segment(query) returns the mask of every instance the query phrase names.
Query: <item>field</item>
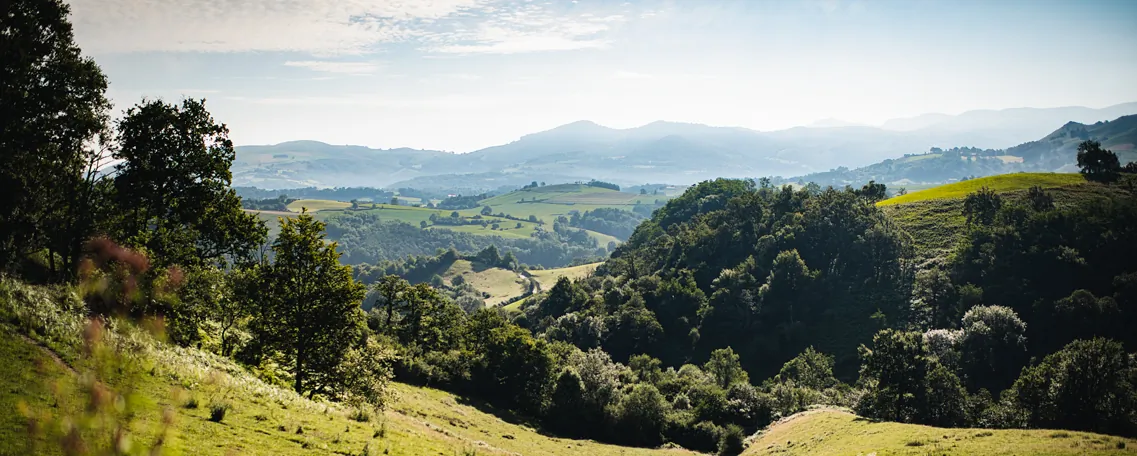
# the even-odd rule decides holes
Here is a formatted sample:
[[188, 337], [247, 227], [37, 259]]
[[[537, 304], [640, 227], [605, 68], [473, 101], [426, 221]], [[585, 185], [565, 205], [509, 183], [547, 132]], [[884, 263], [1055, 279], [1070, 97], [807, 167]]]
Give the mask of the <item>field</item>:
[[577, 184], [560, 184], [520, 190], [479, 201], [482, 206], [489, 205], [495, 213], [505, 213], [516, 217], [527, 218], [530, 214], [550, 224], [559, 216], [567, 216], [572, 210], [583, 212], [603, 208], [616, 208], [630, 211], [638, 203], [653, 204], [656, 199], [663, 201], [672, 197], [664, 195], [642, 195]]
[[776, 455], [1061, 455], [1137, 455], [1137, 440], [1088, 433], [1067, 431], [1031, 430], [949, 429], [918, 425], [871, 421], [843, 411], [820, 409], [793, 415], [773, 425], [752, 439], [743, 456]]
[[[134, 445], [150, 446], [156, 439], [165, 412], [172, 427], [162, 454], [222, 455], [312, 455], [316, 454], [367, 455], [596, 455], [694, 455], [688, 451], [629, 448], [544, 435], [490, 406], [433, 389], [393, 384], [394, 395], [386, 411], [361, 420], [352, 419], [352, 410], [340, 404], [311, 401], [284, 389], [261, 382], [231, 361], [198, 350], [175, 348], [156, 342], [140, 331], [124, 326], [126, 334], [110, 336], [119, 343], [132, 344], [130, 363], [139, 367], [133, 382], [139, 400], [130, 402], [136, 420], [129, 427]], [[15, 302], [11, 293], [0, 294], [0, 313], [6, 317], [0, 328], [0, 408], [8, 412], [0, 414], [0, 455], [62, 454], [56, 442], [42, 439], [29, 440], [27, 420], [20, 410], [59, 416], [76, 415], [86, 409], [90, 399], [76, 391], [79, 376], [67, 363], [75, 364], [79, 352], [74, 345], [59, 342], [58, 338], [77, 338], [83, 326], [81, 316], [70, 313], [47, 322], [49, 327], [27, 335], [8, 322], [18, 320], [28, 325], [36, 312], [57, 313], [52, 304]], [[232, 406], [219, 423], [209, 420], [211, 404], [225, 402]], [[20, 311], [28, 313], [21, 317], [7, 318]], [[58, 348], [55, 354], [44, 345]], [[110, 387], [122, 387], [116, 381]], [[18, 310], [35, 307], [36, 311]]]
[[563, 268], [529, 271], [529, 274], [537, 280], [543, 290], [547, 290], [555, 284], [558, 278], [563, 276], [573, 280], [579, 279], [587, 276], [595, 270], [600, 263], [592, 263], [578, 266]]
[[884, 206], [936, 199], [956, 198], [965, 196], [985, 186], [996, 191], [1003, 191], [1026, 190], [1033, 186], [1040, 186], [1044, 188], [1062, 187], [1084, 183], [1085, 179], [1079, 174], [1057, 173], [1017, 173], [985, 177], [944, 185], [895, 197], [879, 202], [878, 206]]
[[465, 281], [473, 286], [478, 290], [490, 294], [485, 300], [487, 306], [496, 306], [509, 299], [523, 294], [526, 289], [526, 281], [516, 272], [499, 268], [485, 268], [478, 264], [465, 260], [457, 260], [441, 275], [448, 284], [456, 276], [462, 276]]
[[350, 203], [327, 200], [301, 199], [288, 204], [289, 211], [298, 213], [301, 212], [302, 208], [306, 208], [309, 212], [315, 212], [327, 210], [344, 209], [352, 206]]

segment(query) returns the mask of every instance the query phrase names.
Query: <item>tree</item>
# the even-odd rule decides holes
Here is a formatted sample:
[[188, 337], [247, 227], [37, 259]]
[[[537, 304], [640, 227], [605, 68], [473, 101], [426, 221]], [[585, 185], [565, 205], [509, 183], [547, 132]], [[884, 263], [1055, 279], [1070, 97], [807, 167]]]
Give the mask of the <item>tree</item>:
[[295, 390], [303, 395], [330, 394], [336, 386], [337, 370], [350, 349], [359, 342], [363, 331], [364, 316], [359, 306], [364, 296], [364, 287], [352, 279], [351, 267], [339, 265], [336, 244], [324, 242], [324, 225], [305, 212], [294, 218], [282, 218], [280, 232], [272, 247], [275, 259], [260, 270], [260, 306], [249, 327], [261, 346], [276, 353], [285, 362], [285, 368], [293, 377]]
[[989, 225], [993, 223], [996, 215], [1003, 204], [1002, 197], [993, 190], [985, 186], [965, 197], [963, 213], [967, 220], [968, 226], [983, 225]]
[[834, 358], [817, 351], [811, 346], [793, 359], [785, 363], [775, 380], [781, 382], [791, 381], [797, 386], [819, 390], [825, 389], [838, 383], [834, 376], [833, 371]]
[[913, 287], [913, 308], [926, 319], [922, 322], [926, 327], [935, 328], [945, 327], [959, 318], [957, 306], [958, 298], [956, 290], [947, 274], [940, 269], [934, 268], [918, 272]]
[[69, 275], [77, 264], [82, 245], [94, 231], [92, 225], [99, 219], [93, 212], [98, 209], [96, 185], [101, 175], [97, 172], [105, 163], [109, 103], [105, 96], [107, 79], [92, 59], [83, 57], [73, 38], [72, 26], [68, 21], [69, 7], [60, 0], [18, 0], [4, 3], [0, 10], [0, 58], [4, 63], [0, 75], [0, 150], [5, 160], [0, 172], [0, 268], [12, 267], [27, 254], [48, 247], [51, 270], [56, 273], [55, 253], [62, 253]]
[[899, 331], [892, 329], [886, 329], [877, 333], [873, 338], [873, 344], [871, 348], [862, 345], [860, 349], [862, 361], [861, 374], [862, 380], [875, 382], [875, 386], [858, 405], [859, 413], [869, 416], [904, 422], [911, 421], [918, 418], [925, 394], [925, 380], [928, 364], [921, 333]]
[[1026, 325], [1011, 308], [1000, 306], [977, 306], [967, 311], [962, 320], [962, 332], [960, 342], [962, 369], [966, 382], [973, 390], [984, 388], [997, 393], [1012, 383], [1020, 368], [1026, 360]]
[[1122, 169], [1117, 155], [1111, 151], [1102, 148], [1098, 141], [1088, 140], [1079, 144], [1077, 151], [1077, 164], [1082, 174], [1089, 180], [1108, 182], [1115, 180]]
[[488, 216], [492, 214], [492, 209], [490, 206], [486, 205], [481, 209], [480, 214], [484, 216]]
[[1125, 352], [1121, 344], [1110, 339], [1097, 338], [1090, 340], [1075, 340], [1058, 352], [1048, 355], [1040, 364], [1024, 369], [1013, 387], [1015, 403], [1026, 410], [1030, 427], [1068, 429], [1132, 436], [1137, 434], [1137, 398], [1135, 394], [1137, 370], [1133, 357]]
[[406, 304], [405, 300], [406, 295], [410, 288], [410, 284], [407, 281], [396, 275], [386, 275], [371, 286], [378, 296], [378, 301], [375, 307], [382, 306], [385, 317], [383, 324], [382, 330], [389, 335], [394, 335], [396, 321], [395, 318], [397, 314], [401, 313]]
[[120, 147], [114, 157], [122, 160], [116, 167], [115, 188], [118, 207], [123, 213], [121, 235], [127, 243], [145, 247], [160, 264], [195, 265], [245, 257], [263, 244], [268, 231], [255, 214], [242, 211], [239, 198], [230, 186], [232, 177], [230, 169], [235, 153], [226, 125], [215, 123], [202, 101], [187, 99], [180, 106], [156, 100], [146, 101], [130, 109], [118, 125]]
[[871, 181], [865, 185], [858, 191], [855, 193], [871, 202], [875, 202], [883, 200], [887, 198], [887, 187], [883, 184], [879, 184], [874, 181]]
[[630, 443], [648, 446], [656, 446], [662, 442], [662, 435], [669, 407], [664, 397], [655, 386], [648, 384], [637, 384], [631, 392], [623, 397], [617, 407], [617, 418], [624, 437]]
[[399, 199], [397, 196], [391, 198], [390, 205], [397, 206], [399, 205]]
[[729, 347], [723, 349], [719, 349], [712, 351], [710, 359], [703, 365], [703, 370], [710, 374], [715, 380], [718, 386], [725, 389], [734, 383], [748, 383], [749, 379], [748, 374], [743, 370], [739, 361], [739, 356]]
[[1031, 186], [1028, 191], [1027, 196], [1027, 200], [1030, 207], [1037, 212], [1042, 212], [1054, 209], [1054, 198], [1040, 186]]
[[[428, 225], [427, 221], [420, 221], [420, 227], [421, 229], [425, 229], [429, 226]], [[436, 215], [434, 214], [432, 214], [432, 217]]]

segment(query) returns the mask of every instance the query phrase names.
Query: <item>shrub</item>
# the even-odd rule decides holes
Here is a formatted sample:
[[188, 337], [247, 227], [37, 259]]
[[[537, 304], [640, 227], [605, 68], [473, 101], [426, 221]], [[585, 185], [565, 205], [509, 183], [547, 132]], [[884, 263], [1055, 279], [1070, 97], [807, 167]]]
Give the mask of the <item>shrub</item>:
[[742, 428], [734, 424], [730, 424], [723, 428], [719, 443], [718, 454], [721, 456], [733, 456], [741, 454], [745, 447], [744, 442], [745, 436]]
[[230, 404], [226, 402], [221, 402], [217, 403], [210, 404], [210, 413], [209, 420], [217, 423], [221, 423], [225, 417], [227, 413], [231, 408]]

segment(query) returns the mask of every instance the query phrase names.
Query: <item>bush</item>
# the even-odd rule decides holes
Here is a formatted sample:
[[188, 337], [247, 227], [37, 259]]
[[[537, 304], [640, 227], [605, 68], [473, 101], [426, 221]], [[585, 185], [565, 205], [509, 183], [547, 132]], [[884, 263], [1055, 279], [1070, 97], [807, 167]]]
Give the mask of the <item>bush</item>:
[[744, 442], [745, 436], [742, 428], [734, 424], [730, 424], [723, 428], [719, 443], [718, 452], [719, 456], [735, 456], [741, 454], [745, 447]]
[[231, 405], [227, 402], [220, 402], [216, 403], [212, 403], [210, 406], [210, 413], [209, 420], [217, 423], [221, 423], [225, 417], [227, 413], [231, 408]]

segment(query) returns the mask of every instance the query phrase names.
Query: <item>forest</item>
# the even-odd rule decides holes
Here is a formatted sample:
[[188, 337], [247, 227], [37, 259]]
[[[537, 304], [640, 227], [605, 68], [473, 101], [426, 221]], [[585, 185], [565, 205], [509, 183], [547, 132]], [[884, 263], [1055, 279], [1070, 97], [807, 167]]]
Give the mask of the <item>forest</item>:
[[[986, 188], [965, 197], [966, 232], [945, 262], [920, 269], [911, 237], [876, 205], [888, 190], [873, 181], [859, 188], [773, 187], [768, 180], [708, 179], [639, 220], [630, 213], [600, 209], [574, 214], [531, 240], [494, 239], [379, 220], [374, 214], [346, 214], [323, 222], [306, 213], [280, 220], [280, 233], [269, 242], [264, 222], [246, 211], [232, 184], [234, 149], [227, 126], [212, 117], [204, 100], [143, 99], [115, 118], [106, 96], [108, 79], [74, 43], [65, 5], [58, 1], [20, 2], [1, 20], [11, 44], [0, 49], [8, 66], [0, 99], [0, 147], [9, 157], [0, 171], [0, 262], [6, 291], [10, 280], [51, 287], [75, 298], [90, 322], [70, 336], [90, 341], [105, 332], [157, 327], [169, 344], [222, 357], [266, 382], [291, 389], [303, 397], [346, 404], [362, 414], [384, 409], [394, 382], [429, 385], [489, 404], [496, 411], [553, 435], [648, 447], [670, 443], [701, 452], [736, 455], [745, 449], [745, 438], [775, 420], [817, 405], [847, 407], [865, 418], [950, 427], [1070, 429], [1137, 437], [1137, 263], [1137, 205], [1134, 166], [1122, 167], [1115, 154], [1092, 140], [1080, 143], [1077, 159], [1088, 186], [1085, 197], [1060, 205], [1041, 187], [1013, 200]], [[479, 306], [467, 287], [404, 279], [417, 271], [466, 254], [487, 265], [513, 269], [528, 263], [568, 265], [586, 258], [607, 258], [592, 275], [575, 281], [562, 278], [550, 289], [523, 300], [518, 311]], [[125, 402], [130, 391], [115, 389], [115, 370], [89, 372], [95, 405], [111, 394]], [[630, 235], [611, 251], [571, 226]], [[436, 259], [379, 262], [411, 255], [411, 250], [442, 251]], [[92, 448], [121, 440], [125, 428], [117, 428], [112, 438], [87, 440]], [[88, 438], [77, 431], [61, 438], [62, 445]]]

